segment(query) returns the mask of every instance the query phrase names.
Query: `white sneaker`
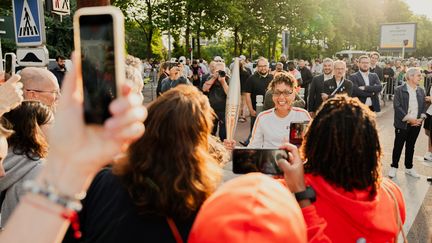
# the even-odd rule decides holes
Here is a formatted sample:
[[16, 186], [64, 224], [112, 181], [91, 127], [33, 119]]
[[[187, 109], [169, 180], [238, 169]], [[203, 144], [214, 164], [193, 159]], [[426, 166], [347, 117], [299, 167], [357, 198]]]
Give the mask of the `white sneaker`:
[[390, 169], [388, 173], [388, 175], [391, 179], [392, 178], [396, 177], [397, 168], [391, 167], [390, 168]]
[[424, 159], [425, 161], [429, 161], [432, 162], [432, 153], [429, 152], [424, 155]]
[[412, 169], [407, 169], [406, 168], [405, 173], [411, 176], [416, 178], [420, 178], [420, 175], [413, 169], [415, 168], [410, 168]]

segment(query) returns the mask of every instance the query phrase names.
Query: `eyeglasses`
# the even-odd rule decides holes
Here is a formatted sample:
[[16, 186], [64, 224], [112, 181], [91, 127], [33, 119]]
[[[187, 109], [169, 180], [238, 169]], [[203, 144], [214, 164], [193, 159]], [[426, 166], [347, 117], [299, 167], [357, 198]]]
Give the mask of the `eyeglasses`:
[[278, 97], [281, 95], [284, 95], [282, 96], [287, 97], [293, 93], [293, 90], [287, 90], [281, 91], [277, 90], [273, 92], [273, 96]]
[[61, 95], [59, 90], [49, 91], [40, 90], [32, 89], [26, 89], [26, 91], [29, 91], [41, 93], [50, 93], [55, 95], [59, 97]]

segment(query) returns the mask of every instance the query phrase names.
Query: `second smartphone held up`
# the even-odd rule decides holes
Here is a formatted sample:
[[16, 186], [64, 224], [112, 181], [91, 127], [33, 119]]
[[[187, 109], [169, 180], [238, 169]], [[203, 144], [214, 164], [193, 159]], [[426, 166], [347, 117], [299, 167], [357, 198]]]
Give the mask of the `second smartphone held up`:
[[125, 78], [124, 16], [119, 9], [111, 6], [106, 6], [102, 7], [94, 7], [82, 8], [77, 11], [74, 17], [74, 35], [75, 49], [81, 57], [80, 65], [82, 72], [84, 99], [84, 114], [86, 123], [97, 124], [101, 124], [111, 116], [108, 107], [112, 100], [121, 95], [121, 86]]
[[276, 175], [282, 175], [283, 171], [279, 167], [277, 164], [277, 160], [283, 158], [287, 159], [288, 155], [285, 150], [275, 149], [269, 149], [255, 148], [257, 149], [249, 148], [237, 148], [233, 150], [233, 154], [232, 158], [233, 162], [233, 172], [236, 174], [242, 174], [254, 172], [260, 172], [265, 174]]

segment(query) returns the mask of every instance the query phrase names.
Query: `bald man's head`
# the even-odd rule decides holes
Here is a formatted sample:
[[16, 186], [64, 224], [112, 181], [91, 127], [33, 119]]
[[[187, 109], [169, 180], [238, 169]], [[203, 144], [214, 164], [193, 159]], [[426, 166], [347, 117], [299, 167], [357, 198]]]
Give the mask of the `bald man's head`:
[[20, 72], [21, 78], [21, 82], [23, 83], [24, 99], [27, 100], [37, 100], [53, 108], [59, 96], [60, 92], [59, 86], [56, 77], [49, 71], [47, 69], [31, 67], [26, 67]]

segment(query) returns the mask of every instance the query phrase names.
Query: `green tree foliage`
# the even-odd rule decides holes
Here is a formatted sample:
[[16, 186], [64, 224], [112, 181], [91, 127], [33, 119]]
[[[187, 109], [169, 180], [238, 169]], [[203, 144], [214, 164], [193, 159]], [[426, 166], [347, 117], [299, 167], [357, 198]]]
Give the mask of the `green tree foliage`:
[[[190, 42], [193, 43], [194, 57], [206, 57], [217, 54], [228, 60], [233, 56], [244, 55], [252, 57], [263, 56], [276, 60], [281, 52], [281, 31], [290, 30], [290, 58], [311, 58], [317, 56], [330, 56], [343, 49], [376, 50], [379, 45], [379, 24], [399, 22], [417, 22], [417, 56], [432, 56], [432, 21], [426, 17], [414, 15], [403, 0], [270, 0], [139, 0], [111, 0], [111, 4], [120, 8], [126, 17], [126, 36], [127, 50], [130, 54], [141, 57], [167, 58], [167, 51], [162, 44], [162, 38], [166, 38], [168, 31], [174, 39], [173, 44], [172, 56], [189, 55]], [[69, 55], [72, 49], [72, 25], [70, 17], [65, 17], [61, 23], [57, 15], [46, 14], [47, 45], [52, 56], [59, 54]], [[11, 0], [0, 1], [0, 15], [11, 15]], [[218, 42], [212, 46], [201, 46], [201, 39], [219, 38]], [[3, 41], [3, 50], [15, 48], [13, 44]], [[76, 1], [72, 0], [71, 4], [76, 7]]]

